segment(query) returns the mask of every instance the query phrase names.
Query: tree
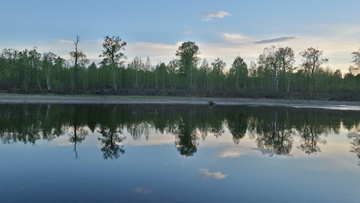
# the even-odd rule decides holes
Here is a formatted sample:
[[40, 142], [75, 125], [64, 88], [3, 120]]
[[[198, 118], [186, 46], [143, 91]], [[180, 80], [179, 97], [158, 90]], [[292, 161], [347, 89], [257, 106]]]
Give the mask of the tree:
[[302, 66], [306, 69], [310, 70], [311, 74], [312, 75], [310, 75], [313, 82], [315, 78], [315, 90], [317, 91], [318, 84], [317, 83], [317, 77], [316, 77], [320, 67], [325, 63], [326, 63], [330, 60], [326, 59], [320, 59], [320, 58], [324, 51], [311, 47], [299, 53], [303, 58], [303, 61]]
[[145, 65], [144, 69], [145, 67], [146, 77], [145, 75], [146, 79], [146, 87], [149, 88], [150, 86], [150, 79], [149, 75], [151, 70], [151, 62], [149, 57], [148, 55], [146, 62], [145, 61]]
[[33, 50], [29, 51], [29, 59], [30, 65], [29, 63], [30, 69], [32, 69], [36, 78], [38, 86], [41, 92], [42, 90], [39, 78], [39, 74], [36, 73], [38, 73], [40, 69], [39, 67], [41, 58], [41, 54], [37, 52], [37, 47], [34, 47]]
[[80, 36], [78, 36], [77, 35], [76, 40], [74, 43], [75, 47], [75, 51], [71, 52], [70, 53], [71, 58], [75, 59], [74, 60], [74, 76], [75, 90], [77, 93], [78, 89], [78, 63], [79, 61], [82, 66], [85, 66], [85, 64], [89, 63], [89, 60], [86, 59], [86, 55], [81, 51], [78, 50], [78, 44], [80, 40]]
[[179, 59], [179, 66], [180, 64], [179, 70], [180, 74], [184, 75], [186, 79], [187, 84], [189, 84], [191, 90], [193, 87], [193, 75], [192, 77], [193, 68], [196, 67], [197, 62], [201, 59], [196, 56], [200, 54], [199, 47], [193, 42], [187, 41], [189, 42], [184, 42], [178, 49], [175, 55], [180, 58]]
[[89, 80], [87, 81], [91, 82], [91, 86], [89, 87], [93, 88], [97, 87], [95, 86], [98, 85], [98, 77], [96, 73], [97, 73], [97, 67], [95, 63], [93, 62], [88, 68], [88, 74]]
[[320, 58], [324, 51], [311, 47], [299, 53], [304, 59], [303, 60], [303, 66], [310, 68], [311, 74], [312, 75], [314, 75], [315, 71], [323, 64], [329, 61], [327, 60], [329, 59], [320, 59]]
[[77, 36], [76, 39], [76, 41], [74, 43], [75, 47], [75, 51], [74, 52], [70, 52], [71, 57], [73, 57], [75, 61], [74, 73], [75, 83], [75, 89], [77, 92], [78, 88], [78, 63], [77, 65], [79, 55], [77, 45], [78, 47], [79, 38], [81, 37]]
[[169, 78], [170, 88], [174, 88], [175, 86], [176, 85], [174, 76], [178, 68], [178, 60], [176, 59], [172, 59], [167, 66], [167, 69], [169, 74]]
[[55, 74], [54, 79], [55, 77], [55, 88], [61, 89], [67, 83], [64, 80], [63, 76], [62, 78], [62, 73], [64, 69], [64, 65], [66, 62], [67, 61], [59, 56], [55, 59], [55, 63], [54, 68]]
[[99, 57], [104, 57], [102, 64], [106, 65], [110, 65], [112, 74], [113, 84], [115, 90], [117, 89], [116, 78], [116, 69], [118, 65], [122, 65], [123, 61], [121, 61], [122, 58], [126, 59], [126, 56], [120, 51], [126, 49], [124, 48], [127, 44], [126, 42], [122, 42], [120, 37], [119, 36], [115, 36], [109, 37], [110, 36], [105, 36], [104, 38], [102, 54], [99, 55]]
[[139, 84], [138, 80], [139, 76], [138, 78], [139, 72], [140, 70], [144, 69], [145, 64], [142, 61], [141, 57], [136, 56], [131, 63], [128, 64], [128, 68], [130, 68], [130, 69], [135, 71], [135, 76], [133, 84], [134, 84], [133, 87], [135, 88], [139, 88]]
[[223, 73], [225, 66], [226, 68], [226, 63], [224, 62], [219, 58], [218, 58], [214, 61], [216, 62], [211, 63], [211, 64], [213, 68], [212, 73], [213, 79], [212, 77], [214, 84], [215, 82], [215, 86], [220, 86], [222, 92], [223, 82], [224, 73]]
[[244, 82], [243, 83], [243, 89], [246, 89], [246, 81], [248, 73], [247, 65], [244, 60], [244, 59], [239, 56], [237, 56], [234, 61], [232, 65], [232, 69], [236, 70], [235, 71], [236, 79], [236, 88], [238, 89], [240, 88], [239, 84], [241, 79], [239, 78], [242, 78]]
[[54, 61], [56, 57], [56, 55], [55, 54], [51, 52], [46, 52], [48, 53], [44, 53], [43, 56], [42, 70], [44, 71], [46, 77], [47, 87], [48, 90], [51, 90], [52, 76], [53, 73], [52, 72]]
[[278, 93], [279, 77], [279, 63], [277, 51], [279, 50], [274, 46], [270, 46], [272, 47], [266, 48], [264, 49], [263, 54], [260, 55], [258, 61], [259, 64], [264, 66], [268, 68], [272, 68], [273, 70], [273, 88], [275, 93]]
[[360, 69], [360, 48], [359, 51], [355, 52], [352, 52], [353, 58], [352, 62], [356, 65], [354, 66], [350, 66], [349, 71], [352, 74], [358, 73]]
[[203, 88], [204, 90], [208, 90], [209, 83], [208, 76], [211, 71], [211, 68], [208, 63], [206, 59], [204, 59], [200, 67], [200, 71], [203, 75]]
[[282, 75], [284, 79], [281, 81], [283, 81], [282, 83], [285, 89], [286, 81], [287, 83], [287, 90], [289, 93], [290, 85], [290, 74], [293, 70], [293, 65], [295, 61], [294, 52], [292, 48], [288, 47], [282, 48], [284, 47], [280, 47], [277, 51], [276, 53], [279, 61], [279, 68], [282, 68]]
[[257, 66], [255, 62], [251, 61], [250, 63], [249, 70], [249, 76], [251, 77], [252, 81], [252, 89], [254, 89], [254, 82], [255, 78], [257, 75]]

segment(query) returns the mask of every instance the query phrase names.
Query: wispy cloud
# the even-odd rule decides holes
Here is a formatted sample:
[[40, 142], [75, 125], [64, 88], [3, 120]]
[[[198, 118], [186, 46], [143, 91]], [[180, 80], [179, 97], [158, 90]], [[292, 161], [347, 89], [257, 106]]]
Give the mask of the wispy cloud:
[[191, 31], [185, 31], [180, 34], [189, 34], [193, 32]]
[[147, 194], [151, 192], [151, 190], [138, 187], [139, 188], [135, 188], [134, 191], [141, 194]]
[[256, 44], [265, 44], [269, 43], [282, 42], [292, 40], [301, 38], [298, 36], [294, 36], [296, 37], [282, 37], [270, 39], [258, 41], [253, 42]]
[[216, 172], [210, 173], [208, 169], [200, 169], [200, 170], [203, 174], [205, 177], [210, 178], [218, 179], [222, 179], [228, 176], [228, 174], [223, 174], [220, 172]]
[[60, 43], [67, 44], [73, 44], [73, 41], [67, 40], [59, 40]]
[[224, 18], [226, 16], [230, 16], [232, 15], [227, 12], [223, 11], [219, 11], [217, 12], [206, 12], [207, 15], [206, 16], [202, 21], [209, 21], [213, 18]]
[[240, 34], [236, 33], [231, 34], [229, 33], [222, 33], [222, 36], [227, 40], [233, 40], [244, 39], [245, 37]]

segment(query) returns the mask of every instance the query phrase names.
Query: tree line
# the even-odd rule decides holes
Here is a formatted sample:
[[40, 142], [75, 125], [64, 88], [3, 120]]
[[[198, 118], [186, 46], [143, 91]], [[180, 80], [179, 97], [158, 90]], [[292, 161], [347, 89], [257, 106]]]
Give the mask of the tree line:
[[[88, 60], [85, 53], [78, 48], [80, 39], [77, 35], [74, 51], [70, 52], [71, 60], [66, 60], [51, 52], [39, 53], [36, 47], [30, 50], [19, 51], [14, 49], [4, 49], [0, 56], [0, 90], [4, 91], [29, 93], [38, 92], [83, 93], [116, 94], [156, 94], [160, 92], [167, 95], [177, 95], [180, 91], [201, 96], [240, 96], [244, 94], [275, 95], [300, 94], [312, 98], [320, 93], [336, 94], [343, 93], [356, 94], [360, 89], [360, 50], [352, 52], [353, 60], [348, 73], [344, 74], [338, 69], [334, 71], [326, 66], [328, 59], [323, 57], [323, 50], [311, 47], [299, 53], [302, 58], [301, 63], [295, 65], [295, 53], [292, 48], [271, 46], [265, 48], [256, 61], [251, 61], [248, 65], [241, 56], [236, 56], [230, 68], [226, 69], [226, 63], [219, 58], [210, 63], [205, 59], [199, 59], [200, 50], [196, 43], [190, 41], [182, 43], [175, 54], [175, 58], [166, 63], [152, 64], [149, 56], [145, 59], [137, 56], [126, 65], [123, 60], [127, 59], [124, 52], [127, 43], [117, 36], [104, 36], [102, 53], [98, 56], [103, 60], [97, 64]], [[360, 99], [356, 97], [344, 98], [340, 99], [353, 100]]]
[[[231, 133], [234, 144], [239, 144], [245, 136], [249, 136], [264, 155], [277, 156], [290, 154], [294, 146], [308, 155], [321, 152], [321, 146], [328, 144], [326, 138], [328, 134], [339, 134], [342, 127], [348, 131], [348, 139], [351, 140], [349, 150], [354, 153], [360, 158], [360, 121], [357, 111], [339, 111], [319, 109], [304, 109], [271, 107], [219, 106], [215, 108], [209, 108], [205, 106], [177, 105], [72, 105], [47, 105], [31, 104], [19, 105], [1, 104], [0, 109], [0, 139], [4, 144], [18, 142], [35, 144], [37, 140], [43, 139], [49, 141], [60, 136], [68, 136], [69, 142], [73, 143], [75, 155], [77, 157], [77, 144], [86, 139], [89, 134], [96, 132], [100, 133], [98, 139], [102, 146], [101, 150], [105, 159], [115, 159], [125, 152], [125, 147], [120, 144], [124, 139], [151, 139], [150, 136], [154, 131], [158, 133], [173, 135], [175, 148], [182, 156], [193, 156], [197, 151], [200, 139], [204, 140], [209, 136], [221, 136], [225, 133], [226, 129]], [[300, 143], [295, 146], [294, 137], [300, 137]]]

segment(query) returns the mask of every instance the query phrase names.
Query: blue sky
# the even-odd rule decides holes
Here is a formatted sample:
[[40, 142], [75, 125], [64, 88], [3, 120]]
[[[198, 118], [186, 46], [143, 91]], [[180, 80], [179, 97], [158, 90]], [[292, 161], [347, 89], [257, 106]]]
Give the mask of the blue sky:
[[[145, 57], [150, 56], [153, 64], [162, 61], [166, 62], [175, 56], [176, 48], [184, 41], [195, 41], [199, 46], [202, 59], [206, 58], [210, 63], [218, 56], [225, 61], [229, 67], [235, 57], [239, 55], [245, 58], [248, 63], [255, 60], [265, 47], [273, 45], [288, 46], [292, 47], [297, 54], [308, 47], [317, 47], [324, 51], [324, 56], [330, 59], [327, 65], [334, 69], [339, 68], [345, 71], [351, 63], [351, 52], [360, 49], [360, 1], [356, 0], [340, 1], [336, 0], [272, 1], [265, 0], [251, 1], [191, 1], [187, 0], [177, 1], [151, 0], [115, 1], [109, 0], [101, 1], [87, 0], [60, 1], [50, 0], [14, 0], [1, 3], [0, 10], [0, 49], [6, 48], [29, 49], [36, 45], [41, 52], [51, 51], [65, 58], [69, 58], [68, 53], [73, 50], [72, 42], [77, 35], [81, 35], [80, 49], [86, 53], [91, 60], [99, 60], [98, 56], [101, 52], [101, 43], [104, 35], [118, 35], [128, 43], [125, 53], [128, 57], [128, 61], [137, 56]], [[296, 64], [301, 64], [301, 59], [298, 55]]]

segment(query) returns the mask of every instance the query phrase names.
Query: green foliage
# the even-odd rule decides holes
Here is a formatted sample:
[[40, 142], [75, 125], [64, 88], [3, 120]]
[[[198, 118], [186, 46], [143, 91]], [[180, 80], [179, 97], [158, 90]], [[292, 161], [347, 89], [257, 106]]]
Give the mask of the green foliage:
[[184, 42], [178, 49], [175, 55], [180, 58], [179, 59], [179, 73], [185, 77], [185, 81], [183, 82], [187, 83], [189, 88], [193, 90], [193, 73], [200, 58], [196, 56], [200, 54], [199, 47], [193, 42], [187, 41], [189, 42]]
[[[30, 50], [19, 51], [14, 49], [4, 49], [0, 55], [0, 91], [10, 91], [30, 93], [41, 92], [72, 93], [77, 91], [100, 94], [126, 92], [133, 89], [136, 94], [151, 94], [165, 90], [188, 92], [211, 96], [215, 93], [229, 92], [234, 95], [251, 93], [252, 94], [289, 93], [294, 93], [307, 95], [311, 98], [315, 94], [321, 92], [328, 94], [343, 92], [356, 92], [360, 90], [360, 75], [356, 73], [360, 70], [360, 50], [352, 53], [354, 65], [349, 68], [349, 73], [344, 74], [338, 70], [333, 70], [324, 66], [329, 60], [321, 57], [324, 51], [310, 47], [299, 54], [304, 58], [299, 66], [295, 66], [295, 58], [294, 51], [289, 47], [267, 47], [259, 56], [257, 62], [246, 63], [244, 59], [239, 56], [235, 58], [229, 69], [226, 68], [226, 64], [219, 58], [209, 63], [205, 58], [199, 66], [199, 47], [193, 42], [184, 42], [175, 53], [176, 58], [166, 63], [160, 62], [156, 65], [152, 65], [149, 56], [145, 60], [137, 56], [125, 66], [122, 60], [126, 58], [123, 52], [126, 42], [121, 41], [120, 37], [114, 37], [105, 36], [101, 56], [103, 60], [98, 64], [93, 63], [89, 65], [85, 53], [81, 51], [70, 52], [71, 60], [66, 60], [51, 52], [39, 54], [36, 47]], [[78, 61], [78, 88], [76, 88], [76, 66], [73, 62], [76, 57]]]
[[[118, 86], [122, 87], [121, 86], [121, 76], [122, 78], [121, 71], [121, 67], [118, 66], [123, 64], [122, 58], [126, 59], [126, 56], [121, 51], [126, 49], [124, 48], [127, 44], [126, 42], [122, 42], [120, 37], [119, 36], [115, 36], [109, 37], [110, 36], [105, 36], [104, 38], [102, 54], [99, 55], [99, 57], [104, 57], [101, 63], [104, 66], [109, 66], [110, 68], [109, 76], [110, 76], [112, 84], [116, 91]], [[117, 79], [120, 78], [120, 81]]]
[[248, 70], [247, 65], [244, 60], [244, 59], [239, 56], [237, 57], [236, 57], [233, 63], [231, 69], [230, 67], [229, 76], [228, 74], [229, 79], [234, 78], [235, 80], [233, 81], [236, 81], [231, 83], [234, 84], [234, 88], [239, 89], [240, 89], [240, 84], [241, 82], [241, 87], [242, 89], [246, 89], [247, 80], [248, 74]]
[[102, 54], [99, 55], [99, 57], [104, 57], [103, 62], [104, 65], [115, 65], [122, 64], [122, 61], [119, 61], [123, 58], [126, 59], [126, 56], [121, 51], [121, 50], [125, 50], [125, 46], [128, 44], [126, 42], [122, 42], [120, 37], [119, 36], [115, 36], [109, 37], [111, 36], [105, 36], [104, 39], [104, 41], [102, 45], [103, 47]]

